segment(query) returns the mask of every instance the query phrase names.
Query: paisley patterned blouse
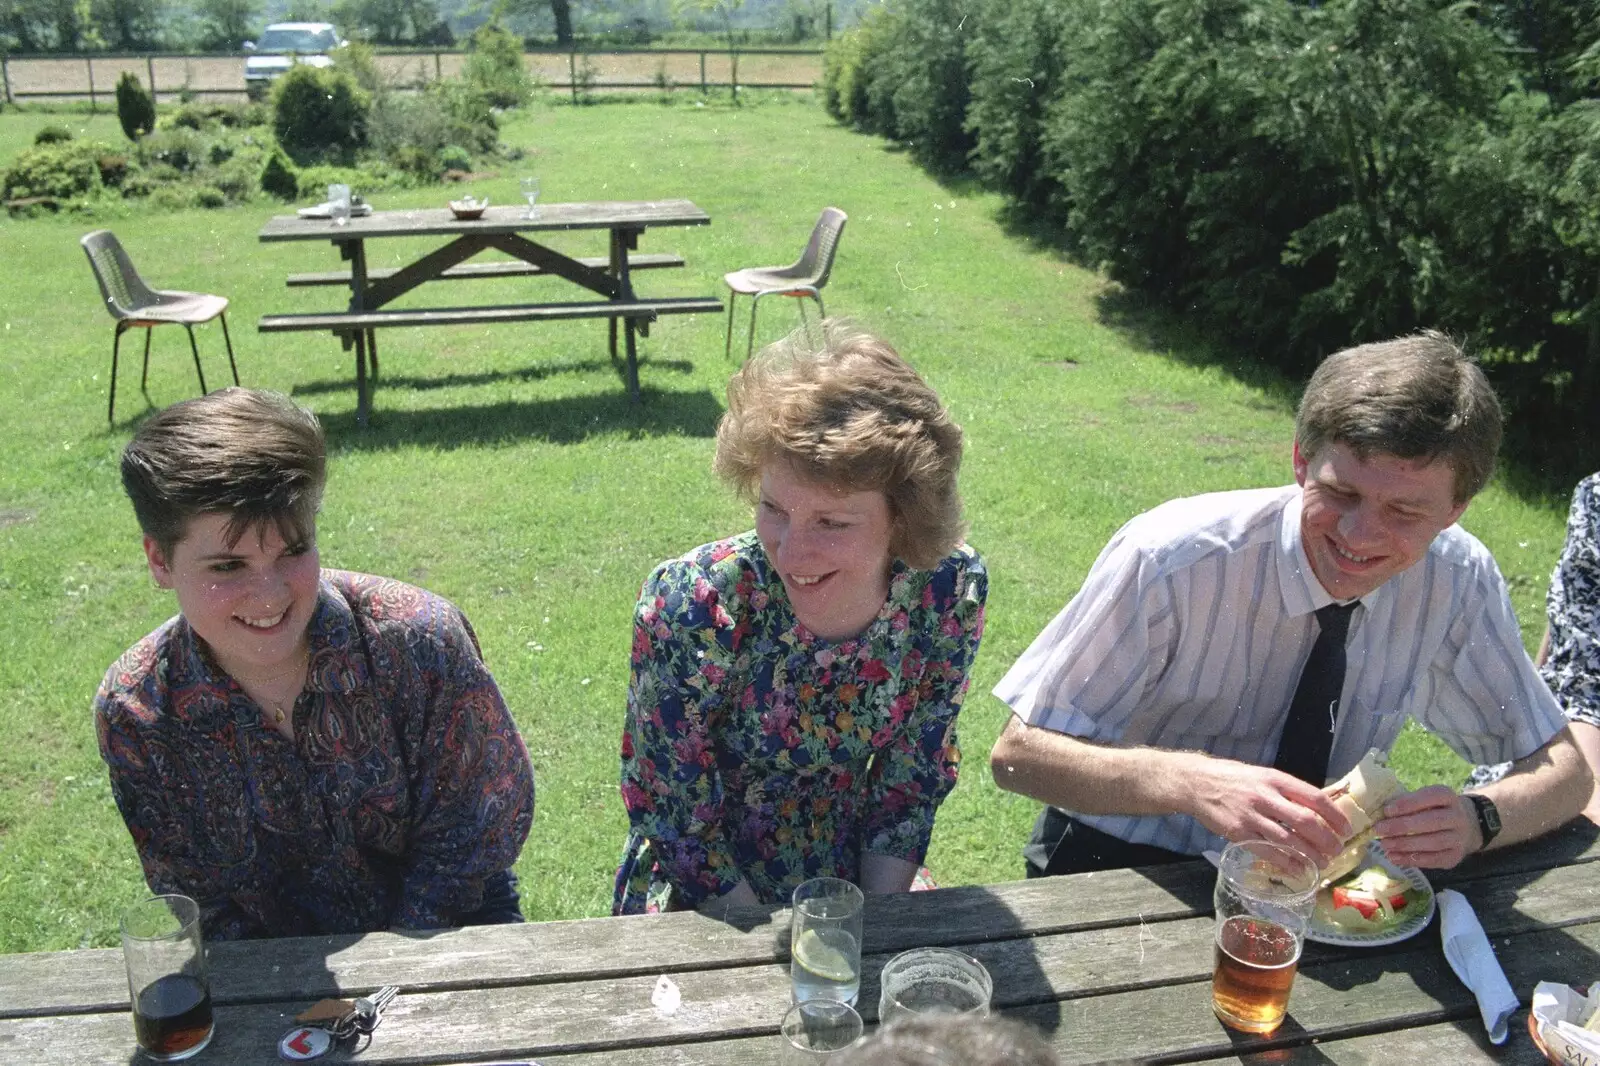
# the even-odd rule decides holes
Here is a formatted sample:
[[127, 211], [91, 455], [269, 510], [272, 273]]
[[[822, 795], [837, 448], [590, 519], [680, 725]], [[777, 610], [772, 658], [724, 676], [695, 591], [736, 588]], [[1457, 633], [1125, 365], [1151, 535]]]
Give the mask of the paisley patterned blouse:
[[783, 586], [753, 532], [701, 547], [658, 568], [644, 585], [636, 612], [620, 786], [632, 827], [615, 885], [614, 912], [623, 914], [692, 906], [731, 890], [742, 877], [765, 903], [785, 900], [797, 883], [819, 875], [858, 881], [863, 852], [921, 862], [929, 844], [936, 808], [956, 782], [959, 760], [955, 726], [983, 629], [987, 576], [977, 553], [963, 545], [932, 572], [893, 564], [887, 601], [875, 620], [855, 638], [833, 643], [814, 636], [794, 615]]
[[485, 879], [501, 887], [529, 831], [533, 809], [533, 774], [523, 742], [485, 665], [469, 623], [455, 607], [430, 593], [393, 580], [324, 569], [309, 632], [311, 656], [306, 685], [294, 708], [295, 739], [291, 742], [263, 723], [259, 707], [219, 668], [181, 614], [138, 643], [112, 665], [95, 700], [99, 741], [117, 803], [131, 833], [152, 891], [189, 894], [201, 904], [204, 934], [213, 939], [446, 927], [484, 906]]

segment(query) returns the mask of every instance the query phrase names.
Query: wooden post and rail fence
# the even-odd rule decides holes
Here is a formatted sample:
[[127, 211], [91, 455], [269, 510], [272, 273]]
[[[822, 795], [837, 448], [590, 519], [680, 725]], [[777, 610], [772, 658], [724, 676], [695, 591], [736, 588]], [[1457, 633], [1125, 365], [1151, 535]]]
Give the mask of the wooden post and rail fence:
[[[820, 79], [822, 51], [766, 48], [719, 49], [699, 48], [667, 49], [606, 48], [602, 49], [540, 49], [523, 53], [528, 71], [546, 88], [570, 93], [575, 102], [590, 93], [615, 91], [738, 90], [753, 88], [808, 90]], [[93, 108], [114, 95], [115, 84], [124, 72], [133, 71], [158, 101], [192, 98], [245, 97], [244, 64], [247, 54], [93, 53], [16, 56], [0, 54], [0, 84], [6, 104], [53, 99], [87, 99]], [[459, 74], [470, 52], [437, 49], [376, 53], [379, 68], [397, 88], [420, 88], [428, 82]]]

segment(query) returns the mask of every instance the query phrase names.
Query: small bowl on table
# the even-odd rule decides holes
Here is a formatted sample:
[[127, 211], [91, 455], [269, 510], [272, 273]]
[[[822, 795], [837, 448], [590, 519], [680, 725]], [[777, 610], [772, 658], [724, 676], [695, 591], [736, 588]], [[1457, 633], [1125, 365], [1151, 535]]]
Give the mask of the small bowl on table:
[[473, 220], [481, 218], [489, 205], [489, 199], [478, 200], [471, 197], [450, 201], [449, 207], [456, 220]]

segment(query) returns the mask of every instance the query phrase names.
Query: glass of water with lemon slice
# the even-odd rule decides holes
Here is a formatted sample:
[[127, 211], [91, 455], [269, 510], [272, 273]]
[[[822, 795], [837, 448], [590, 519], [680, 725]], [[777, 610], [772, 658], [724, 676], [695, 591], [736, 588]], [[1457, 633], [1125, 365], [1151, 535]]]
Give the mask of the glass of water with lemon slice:
[[860, 889], [849, 881], [825, 877], [808, 880], [795, 889], [792, 900], [791, 951], [791, 981], [793, 1001], [830, 1000], [854, 1005], [859, 995], [864, 898]]

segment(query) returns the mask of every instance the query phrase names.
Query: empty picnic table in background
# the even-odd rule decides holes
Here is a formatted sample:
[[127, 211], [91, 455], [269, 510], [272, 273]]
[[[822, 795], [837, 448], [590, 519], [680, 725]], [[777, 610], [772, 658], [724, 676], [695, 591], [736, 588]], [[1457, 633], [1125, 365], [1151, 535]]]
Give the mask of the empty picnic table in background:
[[[715, 297], [643, 298], [633, 291], [632, 270], [684, 266], [683, 258], [669, 254], [636, 254], [640, 236], [648, 227], [709, 225], [710, 217], [689, 200], [541, 204], [532, 219], [522, 206], [491, 207], [476, 219], [457, 218], [446, 208], [374, 212], [339, 225], [328, 219], [275, 216], [259, 232], [261, 242], [332, 241], [349, 265], [347, 270], [290, 275], [290, 287], [346, 285], [351, 292], [348, 307], [342, 311], [264, 315], [257, 324], [260, 332], [331, 331], [355, 351], [359, 422], [367, 423], [372, 382], [377, 377], [376, 329], [399, 326], [468, 325], [587, 318], [610, 319], [610, 356], [617, 357], [617, 322], [623, 321], [628, 389], [633, 400], [639, 400], [636, 334], [648, 335], [649, 323], [662, 314], [721, 313], [723, 304]], [[385, 305], [427, 281], [532, 276], [560, 276], [601, 299], [394, 310], [384, 310]], [[369, 269], [366, 241], [380, 237], [448, 237], [447, 242], [401, 268]], [[530, 232], [607, 230], [610, 242], [605, 256], [574, 257], [524, 236]], [[511, 255], [511, 261], [465, 262], [488, 249]]]
[[[788, 911], [768, 908], [734, 913], [727, 923], [691, 912], [415, 933], [218, 943], [210, 946], [216, 1037], [193, 1063], [269, 1064], [296, 1014], [323, 996], [365, 994], [391, 983], [402, 987], [368, 1046], [321, 1060], [392, 1064], [539, 1061], [548, 1066], [765, 1066], [778, 1060], [778, 1026], [789, 1004]], [[1453, 976], [1441, 950], [1437, 921], [1408, 941], [1364, 949], [1307, 944], [1284, 1025], [1267, 1038], [1225, 1030], [1211, 1010], [1214, 927], [1210, 914], [1215, 871], [1202, 861], [1191, 863], [867, 898], [860, 1011], [875, 1021], [880, 969], [893, 953], [917, 946], [951, 946], [975, 956], [993, 976], [993, 1008], [1041, 1028], [1065, 1063], [1159, 1062], [1292, 1063], [1542, 1063], [1519, 1010], [1503, 1048], [1487, 1044], [1473, 994]], [[1512, 984], [1525, 1006], [1540, 979], [1582, 984], [1600, 978], [1600, 832], [1581, 821], [1539, 841], [1490, 853], [1433, 880], [1463, 892], [1475, 907]], [[121, 952], [105, 949], [0, 956], [0, 1049], [31, 1066], [131, 1062], [135, 1054]], [[652, 1000], [663, 974], [675, 984], [679, 1002]]]

